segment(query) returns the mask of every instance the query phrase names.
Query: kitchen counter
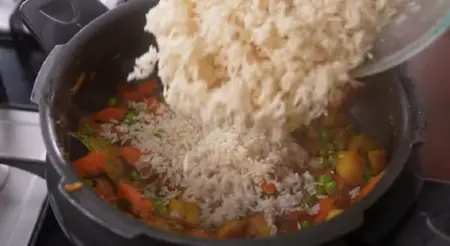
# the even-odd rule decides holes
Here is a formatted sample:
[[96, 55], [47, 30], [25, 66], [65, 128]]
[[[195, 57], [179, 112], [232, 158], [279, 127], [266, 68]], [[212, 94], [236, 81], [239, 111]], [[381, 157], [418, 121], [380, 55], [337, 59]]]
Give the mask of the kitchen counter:
[[425, 135], [425, 143], [421, 150], [421, 160], [424, 173], [426, 177], [430, 178], [450, 180], [450, 144], [446, 142], [450, 140], [450, 31], [431, 46], [406, 64], [406, 68], [408, 75], [418, 83], [423, 97], [424, 107], [427, 117], [427, 131]]

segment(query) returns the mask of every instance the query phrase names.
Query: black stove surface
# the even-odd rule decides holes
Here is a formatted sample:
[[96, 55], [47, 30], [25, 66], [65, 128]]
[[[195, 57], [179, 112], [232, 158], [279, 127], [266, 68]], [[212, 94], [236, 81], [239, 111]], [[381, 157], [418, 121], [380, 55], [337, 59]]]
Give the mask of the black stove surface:
[[[427, 180], [424, 184], [416, 203], [412, 205], [405, 217], [395, 228], [379, 246], [446, 246], [450, 245], [450, 182], [445, 182], [433, 180]], [[59, 246], [64, 245], [68, 246], [72, 245], [61, 230], [47, 201], [43, 207], [38, 224], [30, 241], [29, 246]], [[355, 244], [347, 243], [348, 246], [356, 246]], [[358, 243], [357, 246], [363, 246]]]

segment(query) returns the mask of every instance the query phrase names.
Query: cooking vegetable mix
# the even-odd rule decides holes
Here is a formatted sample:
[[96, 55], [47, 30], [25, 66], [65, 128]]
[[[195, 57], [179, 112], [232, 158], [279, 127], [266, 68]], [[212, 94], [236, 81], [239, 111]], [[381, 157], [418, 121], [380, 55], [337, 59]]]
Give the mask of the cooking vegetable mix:
[[[110, 98], [107, 103], [108, 107], [100, 111], [82, 118], [79, 123], [79, 128], [74, 134], [88, 149], [89, 153], [71, 164], [80, 177], [80, 183], [65, 187], [70, 191], [76, 192], [81, 184], [91, 189], [114, 207], [154, 227], [192, 236], [218, 238], [246, 238], [263, 237], [277, 234], [293, 233], [326, 221], [338, 216], [347, 208], [370, 193], [382, 177], [387, 163], [387, 155], [384, 149], [373, 139], [357, 131], [352, 123], [348, 121], [342, 112], [342, 105], [333, 104], [328, 115], [321, 118], [308, 127], [295, 134], [296, 139], [307, 151], [315, 164], [305, 170], [297, 170], [302, 173], [306, 171], [314, 178], [315, 195], [305, 196], [303, 201], [310, 206], [318, 208], [317, 213], [311, 214], [304, 211], [291, 211], [277, 217], [272, 223], [261, 213], [253, 213], [236, 220], [230, 220], [218, 227], [206, 228], [200, 225], [200, 208], [196, 203], [185, 201], [176, 197], [169, 200], [145, 193], [145, 187], [159, 176], [144, 177], [135, 166], [142, 154], [140, 150], [134, 147], [127, 140], [113, 144], [98, 134], [102, 131], [102, 124], [110, 122], [120, 122], [130, 125], [137, 121], [138, 114], [129, 106], [130, 102], [144, 102], [153, 113], [160, 103], [157, 98], [158, 84], [152, 80], [138, 85], [120, 84], [116, 97]], [[276, 185], [269, 183], [260, 186], [266, 196], [278, 196]], [[164, 138], [164, 132], [155, 131], [154, 138]], [[160, 188], [168, 188], [167, 184], [161, 181]], [[111, 130], [120, 135], [120, 131]]]

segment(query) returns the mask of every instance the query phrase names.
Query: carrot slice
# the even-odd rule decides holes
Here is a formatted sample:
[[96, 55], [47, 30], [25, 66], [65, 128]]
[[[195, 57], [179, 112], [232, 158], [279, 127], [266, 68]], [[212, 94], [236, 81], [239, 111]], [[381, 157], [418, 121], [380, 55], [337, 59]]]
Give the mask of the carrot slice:
[[122, 120], [125, 116], [127, 112], [126, 110], [118, 108], [106, 108], [99, 112], [94, 115], [94, 119], [103, 122], [108, 122], [112, 120], [116, 120], [118, 121]]
[[319, 201], [320, 209], [318, 214], [313, 218], [314, 223], [317, 223], [325, 221], [329, 213], [333, 210], [334, 206], [334, 200], [330, 198], [324, 198]]
[[119, 154], [128, 164], [134, 165], [139, 159], [142, 154], [140, 150], [134, 147], [128, 146], [127, 146], [120, 149]]
[[359, 193], [358, 198], [358, 199], [362, 199], [363, 198], [369, 193], [373, 190], [376, 185], [380, 181], [384, 174], [384, 171], [383, 171], [375, 177], [370, 180], [369, 181], [364, 187], [364, 189], [363, 187]]
[[72, 164], [77, 174], [83, 177], [90, 175], [97, 175], [105, 171], [107, 154], [105, 153], [107, 152], [98, 151], [96, 152], [90, 152], [85, 156], [77, 160], [72, 162]]
[[156, 88], [158, 88], [159, 85], [158, 84], [156, 81], [145, 81], [147, 82], [140, 83], [138, 86], [137, 90], [141, 95], [146, 96], [154, 92]]
[[144, 197], [142, 193], [132, 186], [128, 184], [121, 182], [118, 185], [118, 191], [119, 197], [120, 197], [130, 202], [131, 206], [131, 212], [136, 215], [148, 219], [150, 219], [152, 214], [153, 204], [145, 197]]
[[260, 187], [263, 189], [263, 192], [270, 195], [270, 194], [274, 194], [277, 190], [276, 186], [274, 184], [270, 183], [266, 184], [264, 184]]

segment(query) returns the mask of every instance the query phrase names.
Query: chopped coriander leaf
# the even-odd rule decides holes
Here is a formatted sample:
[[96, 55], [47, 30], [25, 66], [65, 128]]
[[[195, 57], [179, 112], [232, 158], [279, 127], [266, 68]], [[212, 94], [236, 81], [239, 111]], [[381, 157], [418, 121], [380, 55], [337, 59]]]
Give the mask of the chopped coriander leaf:
[[108, 101], [108, 105], [111, 106], [115, 106], [117, 103], [117, 99], [114, 97], [110, 98]]

